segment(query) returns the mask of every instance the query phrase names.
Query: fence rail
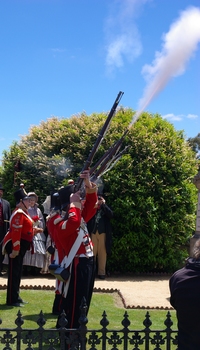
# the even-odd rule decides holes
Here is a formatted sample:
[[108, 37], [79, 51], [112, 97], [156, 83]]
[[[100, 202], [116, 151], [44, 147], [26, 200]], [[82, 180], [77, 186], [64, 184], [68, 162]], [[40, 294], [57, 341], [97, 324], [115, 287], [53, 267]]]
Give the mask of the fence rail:
[[[125, 350], [177, 350], [177, 330], [172, 330], [173, 321], [171, 319], [171, 315], [168, 310], [162, 330], [153, 330], [149, 312], [147, 310], [143, 324], [143, 328], [139, 330], [135, 330], [131, 329], [131, 323], [127, 311], [125, 311], [124, 317], [121, 322], [122, 328], [118, 330], [108, 329], [109, 323], [105, 310], [100, 321], [101, 328], [97, 329], [88, 329], [86, 325], [88, 322], [87, 315], [87, 307], [84, 298], [80, 307], [81, 315], [79, 320], [80, 326], [78, 329], [68, 329], [66, 316], [64, 311], [59, 321], [60, 329], [44, 329], [46, 322], [42, 310], [38, 316], [37, 323], [38, 327], [34, 329], [30, 329], [22, 328], [24, 323], [23, 316], [19, 310], [15, 322], [16, 328], [9, 329], [7, 328], [0, 328], [0, 350], [31, 350], [35, 349], [40, 350]], [[0, 320], [1, 325], [3, 320]]]

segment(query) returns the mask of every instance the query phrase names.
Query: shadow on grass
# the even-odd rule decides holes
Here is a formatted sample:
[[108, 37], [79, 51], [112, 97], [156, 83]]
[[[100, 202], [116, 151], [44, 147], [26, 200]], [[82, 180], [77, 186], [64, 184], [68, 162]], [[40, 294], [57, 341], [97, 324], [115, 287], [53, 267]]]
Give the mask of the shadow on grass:
[[4, 311], [6, 310], [17, 309], [15, 310], [19, 309], [21, 308], [19, 308], [5, 304], [0, 304], [0, 310]]

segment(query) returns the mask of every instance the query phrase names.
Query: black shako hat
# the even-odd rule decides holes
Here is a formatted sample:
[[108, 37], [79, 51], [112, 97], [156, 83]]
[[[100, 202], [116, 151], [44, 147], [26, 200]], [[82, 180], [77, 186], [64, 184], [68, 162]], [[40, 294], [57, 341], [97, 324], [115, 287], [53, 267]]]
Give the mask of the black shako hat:
[[59, 210], [61, 209], [61, 205], [59, 196], [58, 192], [51, 192], [50, 197], [51, 195], [51, 209], [55, 210]]
[[20, 189], [15, 192], [14, 191], [14, 195], [16, 202], [17, 205], [21, 200], [27, 199], [29, 198], [27, 194], [24, 190], [25, 189], [20, 188]]
[[0, 186], [0, 190], [3, 190], [4, 192], [4, 189], [1, 183]]
[[70, 202], [70, 196], [73, 192], [74, 194], [74, 185], [69, 185], [65, 187], [63, 187], [58, 191], [61, 205], [61, 210], [63, 210]]

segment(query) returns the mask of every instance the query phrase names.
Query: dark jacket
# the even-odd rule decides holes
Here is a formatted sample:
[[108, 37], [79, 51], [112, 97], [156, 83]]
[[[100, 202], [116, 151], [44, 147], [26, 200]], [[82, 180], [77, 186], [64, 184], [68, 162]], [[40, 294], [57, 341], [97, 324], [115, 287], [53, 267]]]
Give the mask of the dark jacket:
[[9, 222], [11, 214], [11, 212], [10, 203], [6, 200], [2, 198], [1, 201], [2, 201], [3, 213], [4, 224], [3, 225], [3, 231], [0, 238], [0, 242], [1, 242], [7, 232], [9, 228]]
[[171, 294], [170, 301], [171, 304], [175, 309], [177, 313], [178, 327], [178, 350], [200, 350], [200, 260], [196, 260], [189, 258], [187, 263], [185, 267], [175, 272], [170, 279], [169, 284]]
[[[100, 209], [97, 210], [97, 213], [88, 221], [87, 226], [89, 234], [96, 233], [97, 229], [99, 233], [99, 234], [104, 233], [106, 234], [106, 250], [107, 254], [110, 254], [111, 253], [112, 241], [112, 228], [110, 220], [111, 220], [113, 216], [113, 212], [106, 204], [102, 204], [100, 208]], [[98, 213], [99, 210], [101, 211], [101, 219], [100, 219], [98, 224], [97, 225], [96, 220]]]

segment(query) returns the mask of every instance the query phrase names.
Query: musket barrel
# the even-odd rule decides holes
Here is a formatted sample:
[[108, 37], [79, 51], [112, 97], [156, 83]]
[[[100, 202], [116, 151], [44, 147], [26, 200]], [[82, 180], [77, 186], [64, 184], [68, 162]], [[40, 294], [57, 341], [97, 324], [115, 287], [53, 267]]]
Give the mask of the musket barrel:
[[108, 162], [104, 168], [100, 168], [99, 170], [99, 174], [94, 174], [93, 179], [94, 181], [99, 177], [103, 175], [107, 172], [111, 170], [114, 165], [121, 159], [122, 155], [126, 152], [127, 148], [129, 148], [129, 146], [126, 146], [124, 149], [115, 156], [109, 161]]
[[114, 146], [110, 148], [110, 152], [106, 152], [106, 156], [104, 157], [100, 167], [99, 168], [94, 175], [94, 177], [98, 178], [103, 171], [107, 168], [108, 163], [110, 163], [116, 156], [120, 148], [125, 137], [129, 130], [127, 129], [122, 136], [114, 145]]
[[[92, 149], [86, 162], [87, 164], [90, 163], [90, 165], [92, 161], [96, 152], [98, 151], [99, 147], [100, 146], [104, 136], [105, 136], [106, 133], [110, 124], [111, 120], [115, 113], [117, 107], [120, 101], [123, 94], [124, 93], [120, 91], [118, 94], [116, 99], [111, 109], [103, 126], [98, 136]], [[88, 164], [86, 169], [86, 163], [83, 170], [84, 170], [88, 169]]]
[[[124, 93], [121, 90], [118, 94], [116, 99], [110, 111], [102, 128], [91, 151], [87, 160], [85, 163], [83, 168], [81, 172], [82, 172], [85, 170], [89, 169], [90, 165], [91, 164], [95, 154], [97, 151], [105, 135], [110, 124], [111, 120], [115, 113], [117, 107]], [[76, 184], [75, 185], [75, 191], [77, 191], [80, 189], [83, 182], [83, 179], [81, 179], [80, 176]]]
[[116, 154], [121, 146], [122, 142], [124, 138], [128, 132], [129, 130], [127, 129], [119, 140], [104, 153], [104, 154], [90, 170], [90, 174], [92, 177], [92, 175], [97, 168], [102, 164], [104, 160], [109, 158], [110, 160], [110, 155], [112, 155]]

